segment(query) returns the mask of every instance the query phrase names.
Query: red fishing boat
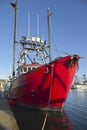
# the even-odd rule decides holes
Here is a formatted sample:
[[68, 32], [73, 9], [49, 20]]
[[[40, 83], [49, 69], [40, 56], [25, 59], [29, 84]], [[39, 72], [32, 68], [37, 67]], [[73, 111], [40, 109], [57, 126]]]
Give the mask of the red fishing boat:
[[[44, 39], [37, 37], [23, 36], [21, 40], [17, 43], [20, 44], [22, 46], [22, 50], [21, 50], [18, 62], [17, 61], [18, 65], [17, 69], [15, 69], [15, 45], [17, 42], [16, 38], [16, 34], [14, 33], [14, 37], [13, 54], [13, 75], [11, 83], [9, 98], [9, 104], [12, 106], [16, 104], [31, 108], [44, 110], [48, 110], [57, 111], [62, 110], [63, 107], [70, 90], [71, 86], [77, 70], [78, 66], [78, 61], [80, 57], [77, 55], [68, 55], [64, 57], [57, 57], [53, 60], [52, 61], [51, 54], [50, 35], [50, 19], [51, 13], [49, 9], [48, 10], [48, 44]], [[12, 6], [14, 7], [15, 13], [15, 22], [14, 27], [15, 31], [14, 32], [16, 32], [16, 13], [17, 9], [15, 5], [18, 3], [13, 4], [12, 2]]]

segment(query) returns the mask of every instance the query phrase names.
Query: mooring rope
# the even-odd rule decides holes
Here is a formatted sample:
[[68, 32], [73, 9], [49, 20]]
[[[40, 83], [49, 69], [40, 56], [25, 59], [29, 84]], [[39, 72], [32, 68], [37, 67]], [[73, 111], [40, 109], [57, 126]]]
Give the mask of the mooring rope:
[[44, 130], [47, 119], [48, 113], [47, 111], [45, 118], [42, 126], [42, 130]]
[[48, 108], [47, 109], [45, 118], [42, 126], [42, 130], [44, 130], [47, 119], [49, 109], [50, 105], [50, 101], [52, 89], [53, 76], [53, 72], [54, 66], [53, 64], [51, 65], [52, 69], [52, 73], [51, 71], [52, 75], [52, 79], [50, 85], [50, 92], [48, 102]]

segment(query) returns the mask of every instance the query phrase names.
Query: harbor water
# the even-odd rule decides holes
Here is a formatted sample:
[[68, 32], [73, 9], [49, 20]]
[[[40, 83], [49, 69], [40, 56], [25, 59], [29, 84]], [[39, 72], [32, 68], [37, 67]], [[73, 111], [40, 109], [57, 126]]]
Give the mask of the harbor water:
[[64, 111], [62, 113], [52, 112], [44, 112], [40, 111], [32, 110], [21, 108], [21, 109], [19, 108], [15, 109], [14, 113], [18, 123], [20, 130], [51, 130], [87, 130], [87, 90], [79, 90], [71, 89], [71, 90], [68, 97], [66, 101], [66, 103], [64, 107]]
[[71, 89], [69, 95], [67, 99], [64, 107], [64, 111], [62, 113], [54, 112], [44, 112], [35, 110], [31, 110], [19, 107], [15, 107], [14, 109], [14, 113], [13, 113], [17, 121], [19, 128], [19, 130], [87, 130], [87, 90], [81, 90]]
[[83, 90], [84, 89], [71, 89], [70, 93], [65, 105], [65, 108], [67, 112], [67, 116], [70, 121], [72, 126], [72, 130], [87, 130], [87, 89]]

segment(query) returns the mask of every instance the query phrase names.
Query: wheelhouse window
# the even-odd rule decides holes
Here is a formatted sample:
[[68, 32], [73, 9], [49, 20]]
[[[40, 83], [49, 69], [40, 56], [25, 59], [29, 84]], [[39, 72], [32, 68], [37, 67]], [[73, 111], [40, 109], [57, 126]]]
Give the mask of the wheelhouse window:
[[20, 71], [21, 72], [23, 72], [22, 67]]
[[31, 71], [33, 69], [30, 67], [29, 66], [28, 71]]
[[24, 73], [27, 72], [27, 68], [24, 68]]
[[33, 67], [32, 70], [35, 70], [37, 68]]

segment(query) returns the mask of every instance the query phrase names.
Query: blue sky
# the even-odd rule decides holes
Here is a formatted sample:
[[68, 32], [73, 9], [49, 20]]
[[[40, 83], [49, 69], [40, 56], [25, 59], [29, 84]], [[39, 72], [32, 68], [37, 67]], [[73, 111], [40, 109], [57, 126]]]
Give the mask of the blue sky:
[[[48, 34], [47, 25], [47, 8], [49, 7], [52, 13], [51, 20], [51, 39], [52, 47], [56, 48], [59, 50], [72, 54], [79, 54], [82, 58], [79, 63], [79, 69], [77, 73], [77, 75], [87, 74], [87, 51], [86, 53], [87, 47], [87, 0], [18, 0], [18, 22], [17, 37], [18, 41], [20, 40], [21, 36], [25, 36], [28, 35], [28, 30], [29, 32], [28, 25], [28, 15], [30, 12], [30, 36], [37, 36], [36, 23], [37, 13], [39, 16], [39, 36], [45, 39], [47, 39], [47, 32]], [[12, 55], [13, 37], [13, 33], [14, 15], [14, 11], [10, 4], [10, 2], [15, 2], [15, 0], [0, 0], [0, 48], [0, 78], [6, 78], [9, 74], [11, 70], [12, 60]], [[55, 57], [56, 53], [52, 53], [53, 57]]]

